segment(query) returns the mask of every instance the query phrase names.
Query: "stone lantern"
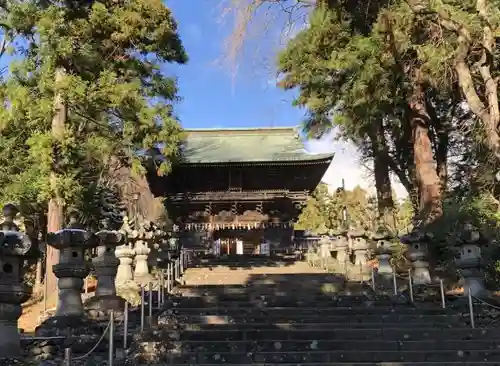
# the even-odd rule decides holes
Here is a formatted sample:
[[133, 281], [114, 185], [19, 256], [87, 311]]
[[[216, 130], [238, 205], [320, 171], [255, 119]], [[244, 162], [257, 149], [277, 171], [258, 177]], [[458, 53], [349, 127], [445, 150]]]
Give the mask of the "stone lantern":
[[3, 207], [4, 222], [0, 224], [0, 323], [0, 357], [13, 357], [21, 355], [20, 338], [18, 327], [18, 320], [22, 312], [21, 308], [21, 304], [27, 301], [31, 294], [31, 289], [23, 283], [23, 263], [32, 245], [30, 238], [26, 234], [22, 233], [14, 222], [14, 218], [19, 211], [15, 205], [8, 204]]
[[393, 269], [390, 263], [390, 259], [392, 254], [392, 244], [391, 240], [395, 237], [387, 230], [381, 228], [370, 238], [375, 242], [376, 246], [374, 250], [374, 253], [378, 261], [378, 275], [388, 276], [393, 274]]
[[148, 258], [151, 251], [149, 245], [154, 237], [154, 233], [146, 222], [142, 221], [139, 225], [138, 229], [133, 231], [130, 237], [134, 244], [135, 258], [134, 280], [139, 285], [143, 286], [151, 282], [151, 276], [149, 272], [148, 262]]
[[464, 282], [464, 295], [468, 297], [469, 289], [472, 296], [481, 296], [486, 292], [484, 274], [483, 270], [482, 247], [486, 246], [488, 242], [481, 234], [479, 231], [470, 224], [466, 224], [463, 232], [456, 244], [459, 250], [458, 257], [455, 261], [456, 265], [459, 270]]
[[102, 222], [103, 230], [96, 233], [98, 247], [97, 248], [97, 256], [92, 259], [93, 264], [97, 280], [96, 295], [86, 301], [85, 306], [87, 309], [98, 310], [106, 312], [111, 309], [115, 310], [119, 310], [123, 309], [124, 303], [124, 298], [117, 296], [115, 282], [119, 261], [115, 255], [115, 250], [123, 241], [124, 235], [116, 231], [110, 229], [110, 223], [107, 219]]
[[115, 251], [115, 255], [119, 262], [116, 277], [115, 283], [119, 286], [126, 286], [130, 287], [130, 285], [133, 281], [133, 274], [132, 265], [135, 254], [132, 244], [128, 240], [131, 234], [133, 236], [133, 230], [130, 225], [129, 219], [126, 215], [123, 219], [123, 223], [120, 232], [123, 236], [124, 240], [122, 245], [116, 247]]
[[334, 240], [335, 244], [334, 244], [337, 254], [336, 258], [338, 262], [340, 265], [345, 267], [347, 263], [348, 259], [349, 240], [347, 234], [348, 233], [340, 233]]
[[77, 322], [84, 317], [84, 310], [81, 296], [81, 292], [83, 285], [83, 279], [89, 274], [90, 270], [89, 266], [85, 260], [84, 254], [85, 250], [95, 247], [98, 243], [95, 236], [90, 232], [82, 229], [81, 225], [77, 223], [76, 217], [71, 215], [68, 227], [55, 233], [49, 233], [47, 236], [47, 244], [59, 250], [60, 254], [59, 263], [53, 266], [53, 271], [58, 280], [58, 302], [55, 317], [49, 319], [45, 322], [52, 322], [55, 326], [58, 322], [58, 318], [73, 319]]
[[325, 235], [320, 236], [319, 245], [320, 257], [323, 259], [327, 259], [331, 257], [331, 241], [329, 237]]
[[432, 238], [429, 234], [422, 233], [421, 231], [416, 230], [409, 234], [401, 237], [401, 242], [409, 247], [408, 248], [405, 254], [406, 258], [412, 263], [412, 279], [414, 285], [422, 285], [429, 284], [432, 282], [429, 270], [429, 262], [427, 261], [429, 253], [429, 244]]
[[355, 231], [350, 231], [348, 235], [351, 240], [351, 249], [354, 253], [354, 265], [357, 270], [359, 267], [359, 272], [363, 277], [368, 271], [367, 255], [370, 248], [369, 242], [367, 240], [367, 236], [365, 230], [357, 230]]

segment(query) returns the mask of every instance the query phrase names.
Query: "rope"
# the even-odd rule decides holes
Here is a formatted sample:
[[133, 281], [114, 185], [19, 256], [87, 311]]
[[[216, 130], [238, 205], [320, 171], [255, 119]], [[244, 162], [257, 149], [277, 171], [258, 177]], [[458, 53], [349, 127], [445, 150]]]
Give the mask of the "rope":
[[473, 298], [479, 302], [484, 305], [486, 305], [494, 309], [499, 310], [500, 310], [500, 307], [498, 306], [493, 305], [477, 297], [473, 296], [471, 297]]
[[92, 349], [85, 354], [81, 356], [73, 358], [73, 360], [79, 360], [83, 359], [87, 357], [95, 351], [102, 341], [107, 333], [110, 327], [111, 323], [111, 318], [110, 320], [102, 335]]

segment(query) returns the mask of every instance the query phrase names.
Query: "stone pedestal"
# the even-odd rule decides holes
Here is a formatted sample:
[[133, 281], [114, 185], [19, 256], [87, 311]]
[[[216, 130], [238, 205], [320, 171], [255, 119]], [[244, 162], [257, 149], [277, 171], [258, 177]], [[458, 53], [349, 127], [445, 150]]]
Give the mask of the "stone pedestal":
[[0, 357], [16, 357], [21, 355], [20, 337], [18, 329], [18, 320], [21, 314], [21, 304], [28, 300], [31, 294], [31, 289], [23, 284], [23, 274], [22, 270], [24, 258], [31, 248], [31, 242], [28, 236], [18, 231], [18, 229], [13, 220], [18, 212], [17, 208], [13, 205], [8, 205], [4, 206], [3, 212], [5, 220], [0, 226], [2, 230], [0, 232]]
[[115, 280], [119, 261], [115, 256], [115, 248], [122, 242], [123, 236], [117, 232], [105, 229], [96, 233], [99, 243], [97, 250], [97, 256], [92, 261], [94, 266], [97, 279], [97, 286], [95, 296], [86, 301], [85, 306], [88, 309], [104, 311], [106, 313], [110, 310], [122, 310], [124, 306], [124, 299], [116, 295]]

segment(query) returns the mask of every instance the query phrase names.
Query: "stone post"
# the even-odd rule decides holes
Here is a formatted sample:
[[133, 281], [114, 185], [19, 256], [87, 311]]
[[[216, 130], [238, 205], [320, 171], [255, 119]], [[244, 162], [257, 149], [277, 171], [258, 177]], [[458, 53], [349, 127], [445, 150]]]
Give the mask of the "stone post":
[[124, 305], [124, 300], [116, 294], [115, 281], [119, 264], [119, 260], [115, 257], [115, 248], [121, 244], [124, 238], [120, 232], [109, 230], [109, 223], [106, 219], [103, 223], [103, 230], [96, 233], [98, 243], [97, 252], [97, 256], [92, 259], [97, 280], [97, 287], [94, 296], [86, 301], [85, 306], [88, 309], [98, 310], [106, 312], [111, 309], [116, 310], [122, 310]]
[[26, 235], [20, 232], [18, 227], [14, 222], [14, 218], [19, 211], [15, 205], [8, 204], [3, 207], [3, 213], [5, 220], [0, 226], [0, 325], [0, 357], [15, 357], [21, 355], [20, 338], [18, 327], [18, 320], [22, 312], [21, 308], [21, 304], [28, 300], [31, 294], [31, 288], [23, 284], [23, 262], [32, 245], [30, 238]]
[[458, 257], [455, 261], [457, 268], [458, 268], [463, 279], [464, 287], [464, 296], [468, 296], [469, 288], [472, 296], [482, 296], [486, 294], [485, 281], [483, 268], [482, 247], [488, 244], [488, 241], [483, 237], [479, 231], [470, 224], [465, 224], [464, 231], [456, 244], [459, 251]]
[[408, 248], [405, 255], [409, 261], [411, 261], [413, 269], [412, 274], [413, 285], [422, 285], [429, 284], [432, 282], [429, 270], [429, 263], [427, 260], [429, 254], [428, 247], [431, 237], [428, 235], [419, 231], [415, 231], [407, 235], [402, 237], [401, 242], [409, 247]]

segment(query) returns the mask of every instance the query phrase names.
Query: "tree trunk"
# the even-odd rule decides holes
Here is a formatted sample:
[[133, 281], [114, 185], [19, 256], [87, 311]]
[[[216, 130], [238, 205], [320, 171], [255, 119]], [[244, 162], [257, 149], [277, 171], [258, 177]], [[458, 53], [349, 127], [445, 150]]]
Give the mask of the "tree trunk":
[[429, 224], [442, 215], [442, 195], [439, 176], [438, 177], [431, 141], [429, 134], [429, 125], [431, 120], [426, 108], [424, 89], [422, 84], [415, 82], [412, 93], [409, 99], [409, 104], [411, 111], [411, 124], [413, 132], [413, 140], [414, 160], [419, 191], [419, 217], [422, 224]]
[[370, 137], [374, 162], [374, 168], [375, 184], [377, 196], [377, 203], [379, 218], [386, 224], [395, 229], [396, 227], [394, 212], [394, 204], [392, 188], [389, 171], [389, 167], [384, 151], [385, 142], [383, 121], [381, 120], [372, 124], [372, 132]]
[[40, 258], [37, 260], [35, 272], [35, 281], [33, 291], [36, 294], [41, 294], [42, 292], [42, 286], [43, 266], [43, 260], [44, 259]]
[[[58, 179], [56, 169], [57, 161], [54, 161], [54, 169], [50, 177], [50, 182], [53, 195], [48, 204], [47, 232], [52, 233], [62, 229], [64, 218], [63, 210], [64, 204], [58, 189], [57, 184]], [[67, 116], [67, 110], [61, 95], [58, 92], [54, 97], [54, 113], [52, 121], [52, 135], [54, 139], [53, 147], [64, 139], [65, 127]], [[50, 294], [57, 293], [57, 279], [53, 272], [52, 267], [59, 262], [59, 251], [48, 245], [46, 247], [46, 297]], [[65, 73], [64, 69], [58, 68], [55, 73], [55, 85], [61, 83], [64, 77]], [[57, 160], [56, 155], [52, 159]]]

